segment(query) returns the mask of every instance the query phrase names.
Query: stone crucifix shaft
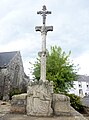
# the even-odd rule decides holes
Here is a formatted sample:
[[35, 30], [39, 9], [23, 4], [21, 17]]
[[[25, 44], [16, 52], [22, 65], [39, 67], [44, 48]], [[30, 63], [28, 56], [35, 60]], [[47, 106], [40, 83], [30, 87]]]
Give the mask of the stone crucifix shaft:
[[45, 26], [46, 20], [46, 16], [47, 14], [51, 14], [51, 12], [46, 10], [46, 6], [44, 5], [42, 10], [44, 11], [40, 11], [36, 13], [39, 14], [41, 14], [43, 18], [43, 26], [36, 26], [35, 29], [36, 31], [40, 31], [41, 32], [42, 40], [42, 51], [40, 52], [41, 58], [41, 71], [40, 74], [41, 72], [40, 81], [41, 79], [44, 83], [46, 80], [46, 36], [48, 31], [53, 31], [53, 26]]

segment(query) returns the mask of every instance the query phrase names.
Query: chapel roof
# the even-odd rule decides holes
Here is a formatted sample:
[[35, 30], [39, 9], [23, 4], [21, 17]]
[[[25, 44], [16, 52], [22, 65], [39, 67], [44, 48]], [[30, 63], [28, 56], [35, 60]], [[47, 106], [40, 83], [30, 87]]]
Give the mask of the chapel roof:
[[16, 54], [17, 54], [18, 51], [12, 51], [10, 52], [0, 52], [0, 68], [5, 68]]
[[83, 75], [79, 75], [78, 80], [78, 82], [89, 82], [89, 76]]

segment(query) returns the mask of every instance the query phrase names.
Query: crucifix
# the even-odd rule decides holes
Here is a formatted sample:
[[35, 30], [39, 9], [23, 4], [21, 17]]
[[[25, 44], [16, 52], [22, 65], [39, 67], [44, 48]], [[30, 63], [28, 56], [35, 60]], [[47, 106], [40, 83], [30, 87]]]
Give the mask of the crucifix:
[[35, 29], [36, 31], [40, 31], [41, 32], [42, 40], [42, 51], [38, 53], [41, 55], [41, 71], [40, 74], [41, 72], [40, 79], [41, 80], [44, 82], [46, 81], [46, 54], [47, 56], [46, 49], [46, 36], [48, 31], [53, 31], [53, 26], [46, 26], [46, 18], [47, 14], [51, 14], [51, 11], [47, 11], [45, 4], [42, 9], [42, 11], [39, 11], [36, 13], [42, 15], [43, 19], [43, 26], [36, 26]]

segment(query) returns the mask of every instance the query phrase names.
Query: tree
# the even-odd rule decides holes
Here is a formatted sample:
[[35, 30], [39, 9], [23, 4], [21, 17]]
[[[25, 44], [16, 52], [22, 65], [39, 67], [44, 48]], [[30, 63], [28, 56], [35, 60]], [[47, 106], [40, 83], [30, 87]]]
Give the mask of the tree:
[[[52, 81], [53, 81], [54, 85], [54, 92], [58, 93], [59, 91], [62, 92], [67, 92], [69, 88], [73, 87], [73, 81], [76, 80], [77, 74], [76, 69], [73, 63], [70, 62], [69, 57], [71, 53], [70, 51], [67, 56], [65, 52], [64, 51], [63, 53], [61, 48], [56, 46], [52, 46], [51, 49], [50, 53], [49, 51], [48, 54], [46, 62], [46, 76], [47, 80]], [[40, 58], [37, 58], [37, 60], [35, 64], [34, 65], [34, 70], [33, 74], [35, 77], [35, 79], [39, 80], [40, 78]]]
[[76, 110], [81, 113], [84, 113], [84, 106], [82, 105], [81, 98], [78, 96], [74, 94], [66, 94], [70, 99], [70, 103], [72, 107]]

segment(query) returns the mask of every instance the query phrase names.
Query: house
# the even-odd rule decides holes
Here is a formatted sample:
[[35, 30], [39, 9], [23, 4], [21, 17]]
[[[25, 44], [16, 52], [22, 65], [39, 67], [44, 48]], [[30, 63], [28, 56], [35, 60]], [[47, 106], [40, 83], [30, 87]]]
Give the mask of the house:
[[24, 77], [24, 71], [23, 64], [20, 52], [18, 51], [13, 51], [11, 52], [1, 52], [0, 55], [0, 97], [3, 96], [3, 100], [8, 100], [9, 98], [9, 94], [12, 89], [13, 91], [13, 88], [20, 88], [21, 86], [22, 81], [23, 83]]
[[73, 94], [72, 93], [81, 97], [83, 97], [89, 95], [89, 76], [81, 75], [80, 76], [79, 74], [78, 79], [76, 82], [75, 80], [73, 84], [75, 84], [73, 86], [75, 87], [71, 89], [70, 88], [69, 93]]

